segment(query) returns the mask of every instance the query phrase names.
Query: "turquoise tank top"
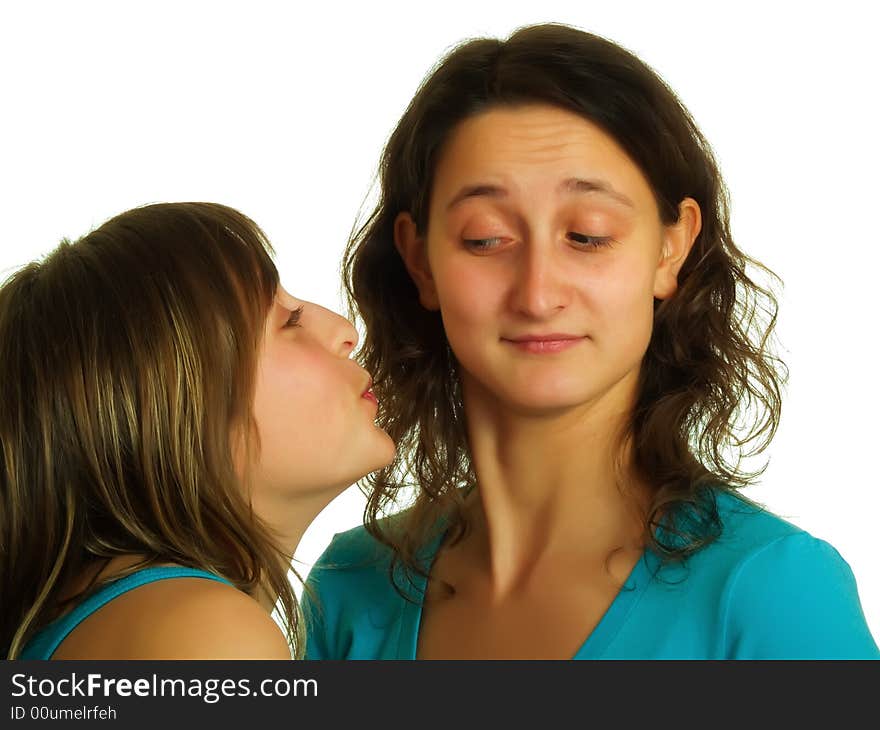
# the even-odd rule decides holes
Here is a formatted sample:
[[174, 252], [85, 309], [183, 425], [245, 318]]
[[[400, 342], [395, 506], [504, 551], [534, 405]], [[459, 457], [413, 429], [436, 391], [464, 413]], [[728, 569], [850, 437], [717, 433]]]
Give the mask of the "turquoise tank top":
[[41, 629], [25, 646], [19, 658], [23, 660], [48, 660], [62, 642], [82, 621], [115, 598], [135, 588], [156, 581], [173, 578], [192, 577], [205, 578], [232, 585], [228, 580], [206, 571], [198, 569], [172, 566], [161, 566], [142, 569], [108, 584], [84, 600], [69, 612]]

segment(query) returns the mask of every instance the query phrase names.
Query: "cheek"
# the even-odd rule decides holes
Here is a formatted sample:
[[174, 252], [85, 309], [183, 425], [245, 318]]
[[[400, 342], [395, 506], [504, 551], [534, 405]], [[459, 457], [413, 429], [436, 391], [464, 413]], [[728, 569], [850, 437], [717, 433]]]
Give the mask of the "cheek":
[[453, 258], [442, 262], [433, 270], [444, 327], [451, 344], [467, 338], [469, 333], [475, 333], [488, 324], [497, 323], [498, 310], [503, 290], [503, 282], [494, 274], [491, 263], [462, 259]]
[[[290, 454], [292, 458], [304, 450], [319, 447], [321, 439], [317, 432], [322, 424], [332, 424], [335, 411], [333, 405], [338, 397], [338, 385], [334, 388], [333, 369], [318, 357], [304, 352], [271, 359], [263, 364], [258, 375], [254, 403], [254, 414], [260, 435], [261, 451], [266, 460], [273, 460], [284, 454]], [[320, 420], [315, 418], [316, 413], [322, 413]]]
[[591, 283], [588, 294], [598, 329], [597, 334], [607, 342], [626, 351], [629, 356], [643, 355], [650, 339], [653, 323], [653, 270], [647, 257], [622, 256], [611, 262]]

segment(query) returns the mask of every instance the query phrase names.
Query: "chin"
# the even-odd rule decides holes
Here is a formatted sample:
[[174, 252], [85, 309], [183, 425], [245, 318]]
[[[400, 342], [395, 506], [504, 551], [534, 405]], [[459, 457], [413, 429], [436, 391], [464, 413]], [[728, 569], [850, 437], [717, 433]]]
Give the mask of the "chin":
[[580, 377], [575, 383], [568, 379], [530, 378], [514, 388], [506, 384], [496, 398], [512, 410], [537, 415], [575, 408], [595, 398], [600, 394], [597, 387], [587, 387]]
[[535, 398], [510, 400], [506, 402], [507, 410], [516, 415], [526, 417], [554, 417], [577, 408], [585, 404], [584, 399], [558, 398]]
[[375, 428], [376, 433], [375, 438], [370, 439], [370, 443], [359, 449], [363, 455], [363, 459], [359, 459], [359, 471], [352, 481], [353, 483], [366, 475], [374, 472], [388, 465], [393, 461], [396, 451], [395, 445], [390, 436], [376, 426]]
[[382, 443], [376, 454], [376, 465], [371, 471], [375, 471], [388, 465], [393, 461], [396, 454], [396, 447], [391, 437], [377, 427], [382, 437]]

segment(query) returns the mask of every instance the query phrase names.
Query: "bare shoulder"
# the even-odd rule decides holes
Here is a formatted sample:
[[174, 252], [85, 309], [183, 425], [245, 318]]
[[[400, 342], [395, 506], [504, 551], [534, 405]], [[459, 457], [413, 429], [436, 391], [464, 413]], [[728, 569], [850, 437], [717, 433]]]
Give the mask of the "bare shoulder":
[[291, 659], [290, 649], [280, 627], [256, 600], [227, 584], [200, 578], [174, 578], [154, 582], [134, 589], [116, 598], [83, 622], [60, 647], [66, 657], [56, 652], [55, 658], [173, 659]]
[[[167, 581], [168, 593], [174, 593], [174, 603], [165, 603], [167, 609], [156, 616], [156, 629], [145, 638], [144, 650], [154, 650], [164, 658], [211, 659], [290, 659], [290, 648], [281, 630], [265, 609], [251, 597], [224, 583], [196, 578]], [[155, 583], [157, 590], [164, 586]]]
[[262, 606], [246, 594], [228, 585], [214, 581], [196, 578], [163, 581], [152, 584], [155, 594], [147, 599], [157, 604], [150, 625], [139, 639], [137, 650], [144, 658], [193, 659], [291, 659], [290, 650], [280, 628]]

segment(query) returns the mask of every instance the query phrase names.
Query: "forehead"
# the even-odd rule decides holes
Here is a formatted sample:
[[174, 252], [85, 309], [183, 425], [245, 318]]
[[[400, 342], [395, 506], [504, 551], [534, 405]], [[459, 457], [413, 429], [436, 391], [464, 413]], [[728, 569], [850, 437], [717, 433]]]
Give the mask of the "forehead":
[[604, 180], [637, 201], [654, 202], [650, 187], [641, 171], [612, 137], [595, 124], [572, 112], [550, 106], [536, 105], [507, 108], [495, 108], [467, 119], [456, 127], [444, 147], [435, 170], [433, 198], [440, 199], [453, 195], [460, 185], [485, 183], [501, 185], [512, 194], [531, 194], [541, 188], [556, 188], [562, 180], [575, 178]]

